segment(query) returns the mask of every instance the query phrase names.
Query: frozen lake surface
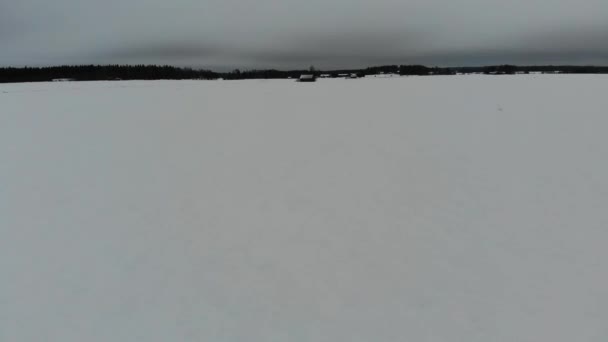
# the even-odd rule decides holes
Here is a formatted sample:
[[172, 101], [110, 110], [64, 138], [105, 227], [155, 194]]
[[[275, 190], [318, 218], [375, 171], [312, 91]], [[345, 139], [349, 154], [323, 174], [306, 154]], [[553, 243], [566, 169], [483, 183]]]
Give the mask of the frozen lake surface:
[[0, 341], [122, 342], [143, 341], [275, 341], [550, 342], [608, 341], [608, 75], [524, 75], [499, 77], [487, 76], [422, 77], [352, 80], [332, 79], [304, 85], [288, 80], [107, 82], [0, 84]]

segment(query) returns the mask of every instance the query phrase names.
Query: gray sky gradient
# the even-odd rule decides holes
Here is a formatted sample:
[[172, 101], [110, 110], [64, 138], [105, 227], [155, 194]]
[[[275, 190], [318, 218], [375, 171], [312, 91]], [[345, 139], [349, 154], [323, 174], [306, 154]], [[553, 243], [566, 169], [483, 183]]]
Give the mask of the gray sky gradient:
[[360, 67], [382, 64], [417, 63], [446, 66], [508, 63], [527, 64], [608, 64], [608, 0], [582, 0], [575, 3], [563, 0], [416, 0], [365, 0], [258, 0], [254, 1], [232, 0], [22, 0], [16, 1], [0, 0], [0, 65], [7, 66], [108, 63], [139, 63], [170, 64], [218, 69], [243, 68], [292, 68], [307, 67], [312, 64], [320, 68]]

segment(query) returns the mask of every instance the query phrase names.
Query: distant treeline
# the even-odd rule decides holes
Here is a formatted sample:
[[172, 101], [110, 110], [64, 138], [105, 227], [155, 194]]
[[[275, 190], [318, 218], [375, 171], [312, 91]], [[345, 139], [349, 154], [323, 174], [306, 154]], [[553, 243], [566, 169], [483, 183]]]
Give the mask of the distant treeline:
[[374, 75], [382, 73], [387, 74], [416, 75], [428, 75], [432, 74], [443, 75], [453, 74], [448, 68], [430, 68], [419, 65], [387, 65], [381, 66], [369, 67], [365, 69], [351, 69], [329, 70], [318, 70], [313, 67], [305, 70], [293, 70], [283, 71], [271, 69], [269, 70], [255, 70], [241, 71], [237, 69], [231, 72], [220, 74], [223, 79], [271, 79], [294, 78], [298, 78], [303, 74], [313, 74], [318, 77], [322, 75], [336, 78], [342, 75], [348, 75], [355, 74], [361, 77], [368, 75]]
[[0, 83], [17, 82], [39, 82], [50, 81], [58, 79], [67, 79], [79, 81], [118, 80], [148, 80], [171, 79], [216, 79], [221, 76], [217, 73], [206, 70], [199, 70], [188, 68], [180, 68], [169, 66], [139, 65], [108, 65], [104, 66], [92, 65], [84, 66], [33, 67], [17, 68], [0, 68]]
[[364, 69], [318, 70], [313, 67], [306, 70], [292, 70], [284, 71], [272, 69], [262, 70], [249, 70], [243, 71], [236, 69], [234, 71], [221, 73], [205, 70], [167, 66], [141, 65], [87, 65], [85, 66], [30, 67], [20, 68], [0, 68], [0, 83], [17, 82], [43, 82], [63, 79], [79, 81], [116, 80], [150, 80], [173, 79], [177, 80], [190, 79], [217, 79], [221, 78], [231, 80], [256, 79], [275, 79], [298, 78], [303, 74], [315, 74], [316, 76], [335, 77], [346, 74], [354, 74], [361, 76], [383, 74], [416, 75], [422, 76], [429, 75], [452, 75], [460, 73], [508, 74], [535, 72], [579, 74], [608, 74], [608, 67], [600, 66], [526, 66], [504, 65], [477, 67], [452, 67], [448, 68], [436, 67], [428, 67], [421, 65], [390, 65], [370, 67]]
[[421, 65], [386, 65], [384, 66], [376, 66], [363, 69], [318, 70], [313, 67], [306, 70], [292, 70], [284, 71], [272, 69], [264, 70], [253, 70], [241, 71], [237, 69], [231, 72], [218, 74], [220, 78], [233, 80], [252, 79], [271, 79], [298, 78], [303, 74], [313, 74], [318, 77], [322, 75], [330, 77], [339, 77], [346, 74], [350, 75], [355, 74], [361, 77], [369, 75], [388, 74], [396, 74], [408, 76], [445, 75], [452, 75], [463, 73], [504, 74], [527, 73], [533, 72], [556, 73], [581, 74], [608, 74], [608, 67], [600, 66], [526, 66], [504, 65], [477, 67], [451, 67], [447, 68], [439, 67], [429, 67]]
[[552, 73], [579, 74], [608, 74], [608, 66], [555, 66], [527, 66], [505, 65], [499, 65], [497, 66], [475, 67], [471, 67], [449, 68], [458, 73], [473, 73], [496, 74], [504, 74], [527, 73], [535, 72]]
[[550, 73], [581, 74], [608, 74], [608, 67], [604, 66], [529, 66], [503, 65], [476, 67], [452, 67], [448, 68], [432, 67], [433, 68], [420, 65], [402, 65], [400, 66], [393, 65], [389, 66], [373, 67], [362, 70], [364, 75], [377, 74], [380, 72], [404, 75], [452, 75], [460, 73], [506, 74], [527, 73], [535, 72]]

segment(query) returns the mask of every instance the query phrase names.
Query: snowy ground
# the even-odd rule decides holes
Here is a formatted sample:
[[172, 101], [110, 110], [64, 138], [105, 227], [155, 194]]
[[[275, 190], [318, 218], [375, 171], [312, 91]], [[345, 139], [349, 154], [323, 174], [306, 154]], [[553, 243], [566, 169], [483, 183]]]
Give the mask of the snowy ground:
[[579, 342], [608, 340], [608, 76], [493, 76], [420, 77], [354, 80], [322, 80], [311, 85], [287, 81], [191, 81], [0, 84], [0, 341], [123, 342], [160, 341], [348, 341]]

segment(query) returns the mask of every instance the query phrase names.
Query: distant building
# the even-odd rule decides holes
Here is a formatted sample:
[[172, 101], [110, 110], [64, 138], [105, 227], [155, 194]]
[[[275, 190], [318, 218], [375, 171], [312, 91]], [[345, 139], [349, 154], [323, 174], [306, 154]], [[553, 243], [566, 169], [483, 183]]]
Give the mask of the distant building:
[[378, 78], [386, 78], [399, 77], [399, 74], [391, 73], [390, 72], [388, 73], [380, 72], [380, 73], [373, 75], [367, 75], [364, 77], [373, 77], [371, 76]]
[[56, 79], [51, 80], [54, 82], [68, 82], [75, 81], [75, 79], [69, 78], [58, 78]]
[[300, 82], [315, 82], [316, 80], [316, 79], [315, 75], [311, 74], [304, 74], [300, 76], [299, 81]]

